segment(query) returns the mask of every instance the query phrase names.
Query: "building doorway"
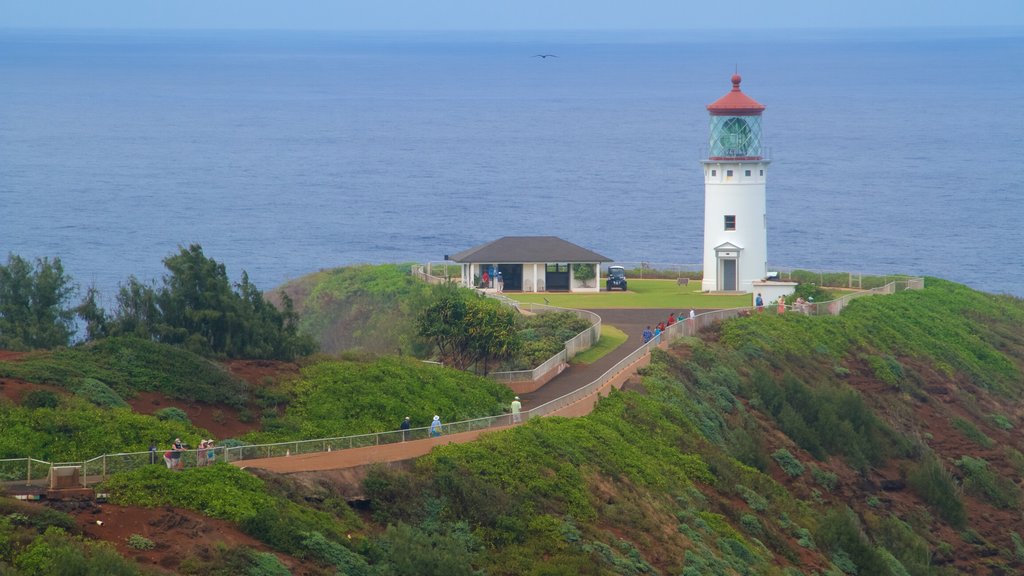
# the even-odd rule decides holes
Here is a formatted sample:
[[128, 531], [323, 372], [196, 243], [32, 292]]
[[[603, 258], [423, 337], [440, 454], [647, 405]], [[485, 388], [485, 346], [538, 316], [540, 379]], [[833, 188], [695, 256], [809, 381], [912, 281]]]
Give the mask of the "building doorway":
[[567, 263], [546, 263], [545, 284], [547, 291], [567, 291], [570, 289], [569, 266]]
[[738, 283], [737, 278], [737, 259], [720, 259], [720, 281], [719, 283], [721, 291], [736, 291]]
[[523, 271], [523, 264], [499, 264], [498, 269], [502, 275], [503, 283], [503, 289], [506, 291], [522, 291]]

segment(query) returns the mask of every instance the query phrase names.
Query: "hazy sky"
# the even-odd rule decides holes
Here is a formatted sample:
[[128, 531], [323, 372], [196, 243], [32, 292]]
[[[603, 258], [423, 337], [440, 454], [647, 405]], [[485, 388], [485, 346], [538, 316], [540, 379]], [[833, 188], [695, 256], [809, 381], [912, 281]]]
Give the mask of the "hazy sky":
[[1024, 26], [1024, 0], [727, 0], [722, 2], [683, 0], [415, 0], [119, 0], [0, 0], [0, 28], [173, 28], [379, 30], [513, 30], [763, 28], [854, 28], [877, 27], [1017, 26]]

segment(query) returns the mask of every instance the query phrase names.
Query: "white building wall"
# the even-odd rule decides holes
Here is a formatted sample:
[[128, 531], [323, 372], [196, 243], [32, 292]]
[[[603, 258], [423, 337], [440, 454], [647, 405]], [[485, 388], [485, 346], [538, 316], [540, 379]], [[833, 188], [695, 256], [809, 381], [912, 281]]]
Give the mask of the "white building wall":
[[[751, 292], [755, 281], [765, 279], [767, 269], [766, 200], [766, 182], [768, 161], [709, 161], [704, 161], [705, 183], [704, 276], [702, 283], [702, 291], [716, 291], [721, 289], [718, 284], [718, 261], [715, 248], [725, 243], [730, 243], [740, 248], [737, 270], [737, 290]], [[725, 230], [725, 215], [735, 215], [736, 229], [731, 231]], [[749, 169], [750, 176], [745, 175]]]

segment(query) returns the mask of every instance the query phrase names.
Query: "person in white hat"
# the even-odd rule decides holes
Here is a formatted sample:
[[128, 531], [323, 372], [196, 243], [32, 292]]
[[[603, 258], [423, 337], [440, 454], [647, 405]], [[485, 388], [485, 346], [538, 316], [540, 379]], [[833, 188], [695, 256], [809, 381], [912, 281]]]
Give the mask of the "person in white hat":
[[433, 437], [437, 437], [441, 435], [442, 429], [442, 424], [438, 415], [435, 415], [430, 425], [429, 430], [429, 434]]
[[514, 400], [511, 402], [511, 406], [512, 422], [516, 424], [521, 422], [521, 409], [522, 407], [519, 396], [515, 396]]

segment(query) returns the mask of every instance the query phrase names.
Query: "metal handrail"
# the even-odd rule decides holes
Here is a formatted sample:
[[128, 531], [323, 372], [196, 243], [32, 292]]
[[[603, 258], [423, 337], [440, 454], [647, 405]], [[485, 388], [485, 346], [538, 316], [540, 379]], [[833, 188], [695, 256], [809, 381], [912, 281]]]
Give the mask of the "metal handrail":
[[[217, 461], [219, 454], [227, 462], [317, 452], [322, 452], [388, 444], [429, 437], [429, 426], [406, 430], [396, 430], [356, 435], [237, 446], [217, 446], [212, 448]], [[604, 386], [618, 373], [646, 355], [663, 341], [693, 335], [712, 323], [753, 311], [756, 307], [742, 307], [701, 313], [692, 318], [686, 318], [668, 327], [666, 331], [639, 347], [588, 384], [520, 414], [520, 422], [554, 413], [592, 394]], [[144, 457], [148, 465], [152, 452], [139, 452], [105, 454], [80, 462], [50, 463], [32, 458], [0, 459], [0, 465], [11, 462], [26, 462], [27, 481], [31, 483], [31, 462], [48, 466], [80, 466], [82, 485], [87, 486], [95, 476], [102, 480], [126, 463], [129, 470], [138, 466], [137, 462]], [[831, 301], [813, 304], [812, 309], [799, 311], [811, 314], [837, 315], [852, 299], [877, 294], [890, 294], [902, 290], [918, 290], [924, 288], [924, 278], [908, 278], [888, 283], [882, 287], [848, 294]], [[442, 431], [445, 435], [517, 424], [510, 413], [442, 424]], [[180, 449], [182, 466], [193, 460], [201, 466], [198, 452], [212, 449]], [[99, 471], [90, 477], [89, 465], [101, 467]], [[318, 445], [321, 450], [303, 450], [308, 446]]]

